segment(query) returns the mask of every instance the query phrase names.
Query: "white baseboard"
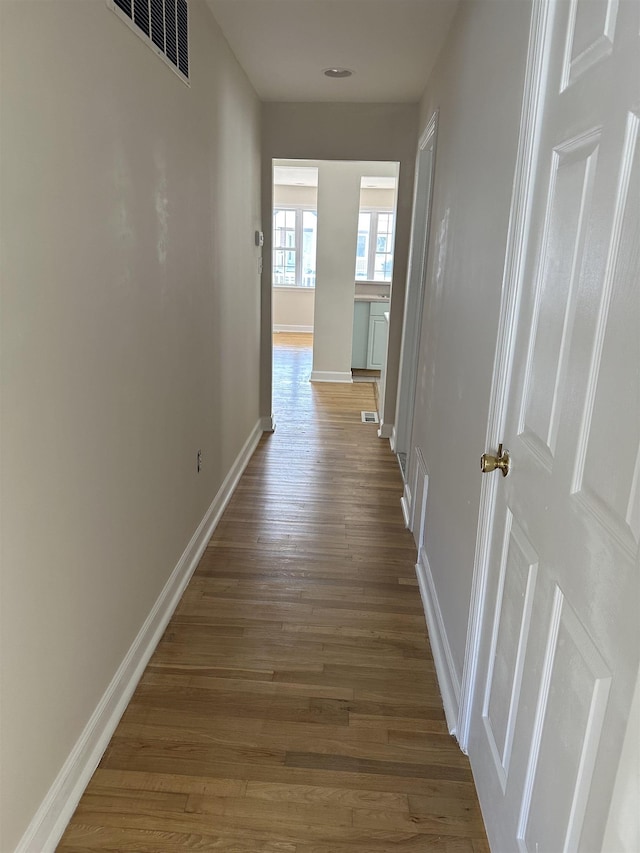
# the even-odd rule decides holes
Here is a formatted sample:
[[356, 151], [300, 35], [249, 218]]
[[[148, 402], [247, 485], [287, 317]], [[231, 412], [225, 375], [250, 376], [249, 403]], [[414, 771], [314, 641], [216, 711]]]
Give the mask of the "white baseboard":
[[448, 640], [432, 574], [424, 547], [420, 551], [416, 571], [427, 624], [432, 651], [439, 685], [442, 697], [449, 734], [456, 735], [460, 697], [460, 682], [456, 672], [452, 653]]
[[378, 438], [391, 439], [393, 431], [393, 424], [381, 422], [380, 426], [378, 430]]
[[392, 427], [390, 439], [390, 445], [391, 449], [395, 454], [396, 450], [396, 446], [397, 436], [395, 424]]
[[411, 509], [410, 505], [407, 500], [404, 494], [400, 500], [401, 507], [403, 515], [405, 527], [410, 530]]
[[313, 333], [314, 329], [314, 325], [294, 325], [278, 324], [274, 324], [273, 329], [275, 333], [281, 332], [298, 333]]
[[263, 419], [255, 426], [169, 578], [112, 680], [16, 848], [15, 853], [49, 853], [54, 851], [120, 720], [143, 672], [175, 609], [240, 478], [263, 433]]
[[273, 413], [271, 416], [262, 417], [260, 422], [262, 431], [266, 433], [271, 433], [275, 432], [276, 428], [276, 424]]
[[351, 371], [346, 372], [328, 371], [312, 371], [309, 381], [316, 382], [352, 383], [353, 381]]

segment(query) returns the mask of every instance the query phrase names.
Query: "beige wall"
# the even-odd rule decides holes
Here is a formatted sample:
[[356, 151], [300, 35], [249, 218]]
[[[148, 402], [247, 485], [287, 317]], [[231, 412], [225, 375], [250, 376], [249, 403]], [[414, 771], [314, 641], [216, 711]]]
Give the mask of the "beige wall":
[[[422, 449], [429, 476], [425, 545], [458, 677], [462, 675], [471, 588], [480, 493], [479, 459], [484, 447], [518, 133], [531, 8], [528, 2], [506, 3], [466, 1], [461, 4], [420, 106], [420, 128], [424, 128], [435, 109], [439, 109], [428, 269], [417, 378], [413, 443]], [[408, 482], [413, 483], [413, 453]]]
[[315, 288], [273, 287], [272, 319], [274, 329], [282, 331], [312, 331], [314, 323]]
[[324, 375], [351, 381], [351, 365], [354, 298], [354, 281], [360, 185], [362, 165], [356, 162], [323, 162], [319, 165], [318, 182], [318, 229], [316, 271], [315, 316], [316, 322], [313, 346], [313, 361], [312, 378], [320, 378]]
[[[259, 179], [259, 103], [203, 2], [191, 0], [191, 85], [190, 89], [99, 0], [4, 1], [0, 4], [2, 47], [2, 376], [1, 757], [2, 852], [13, 850], [86, 724], [258, 418], [260, 305], [254, 230], [260, 228]], [[196, 449], [203, 451], [204, 470], [196, 475]]]
[[360, 195], [360, 206], [364, 207], [384, 209], [392, 210], [395, 205], [396, 191], [392, 189], [380, 188], [362, 188]]
[[[284, 206], [294, 204], [308, 205], [313, 207], [317, 206], [317, 187], [298, 186], [292, 185], [274, 184], [273, 189], [273, 207], [280, 205]], [[360, 206], [384, 209], [393, 209], [395, 205], [396, 191], [392, 189], [382, 188], [362, 188], [360, 192]]]
[[273, 202], [274, 206], [281, 205], [299, 204], [315, 208], [317, 203], [317, 187], [313, 187], [289, 185], [274, 185], [273, 190]]
[[[284, 103], [264, 103], [262, 107], [262, 148], [263, 166], [262, 189], [263, 221], [268, 223], [272, 208], [271, 163], [273, 158], [323, 160], [398, 161], [400, 165], [394, 273], [392, 291], [388, 365], [389, 379], [385, 401], [385, 422], [393, 423], [401, 339], [415, 159], [417, 144], [417, 106], [412, 104]], [[262, 281], [261, 413], [265, 416], [271, 415], [271, 388], [272, 366], [271, 339], [271, 266], [265, 262]], [[270, 258], [271, 246], [270, 227], [265, 226], [265, 258]]]
[[355, 279], [355, 269], [358, 216], [361, 203], [361, 182], [364, 175], [391, 177], [397, 176], [398, 165], [394, 163], [346, 161], [321, 161], [318, 167], [318, 210], [317, 269], [313, 358], [313, 378], [319, 378], [321, 374], [336, 374], [335, 381], [351, 381], [351, 372]]

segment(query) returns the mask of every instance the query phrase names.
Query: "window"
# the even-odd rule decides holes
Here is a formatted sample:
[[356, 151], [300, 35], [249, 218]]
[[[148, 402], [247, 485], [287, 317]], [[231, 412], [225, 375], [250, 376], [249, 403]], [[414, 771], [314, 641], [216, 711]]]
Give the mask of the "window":
[[361, 210], [359, 215], [356, 258], [356, 269], [355, 276], [356, 280], [379, 281], [391, 281], [393, 265], [394, 215], [393, 211], [373, 210]]
[[274, 209], [273, 222], [273, 285], [278, 286], [304, 287], [315, 288], [316, 263], [317, 211], [300, 207], [280, 207]]
[[143, 36], [145, 41], [160, 55], [167, 60], [186, 82], [189, 77], [188, 18], [187, 0], [107, 0], [107, 4], [121, 17], [125, 19], [136, 33]]

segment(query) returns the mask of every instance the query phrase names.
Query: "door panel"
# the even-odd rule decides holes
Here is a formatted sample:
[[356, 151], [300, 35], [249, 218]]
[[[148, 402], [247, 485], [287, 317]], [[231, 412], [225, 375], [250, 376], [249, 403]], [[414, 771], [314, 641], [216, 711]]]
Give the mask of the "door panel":
[[384, 316], [371, 316], [369, 322], [367, 365], [367, 369], [381, 369], [384, 363], [386, 355], [387, 337], [387, 322]]
[[585, 628], [556, 584], [555, 589], [530, 753], [527, 769], [518, 833], [519, 848], [524, 851], [557, 852], [559, 840], [564, 840], [563, 849], [577, 849], [609, 692], [611, 673], [586, 632]]
[[599, 0], [572, 0], [569, 16], [566, 47], [561, 89], [562, 91], [572, 84], [598, 62], [611, 54], [613, 46], [618, 13], [619, 0], [608, 0], [604, 3]]
[[537, 148], [529, 190], [527, 232], [521, 248], [518, 309], [511, 344], [501, 438], [512, 456], [511, 474], [496, 485], [477, 672], [468, 747], [493, 851], [536, 853], [600, 849], [639, 662], [640, 528], [640, 4], [637, 0], [577, 0], [541, 3], [549, 17], [543, 45], [546, 57]]
[[[626, 417], [610, 425], [608, 414], [619, 406], [618, 396], [621, 392], [617, 382], [618, 365], [626, 361], [636, 365], [640, 365], [640, 333], [627, 340], [624, 334], [625, 325], [630, 322], [640, 329], [640, 307], [637, 295], [638, 280], [633, 281], [633, 272], [638, 266], [638, 232], [633, 223], [640, 221], [640, 146], [638, 113], [629, 113], [625, 141], [621, 162], [620, 184], [618, 188], [604, 284], [596, 322], [593, 351], [585, 395], [585, 405], [581, 420], [572, 490], [583, 510], [591, 514], [632, 555], [636, 551], [640, 537], [640, 397], [633, 387], [623, 389]], [[612, 447], [623, 461], [617, 478], [611, 478], [607, 459]], [[628, 288], [619, 286], [626, 281]]]
[[577, 280], [582, 265], [586, 223], [590, 209], [596, 170], [599, 134], [595, 131], [560, 145], [553, 150], [543, 244], [540, 250], [541, 259], [537, 280], [532, 333], [525, 371], [525, 391], [519, 429], [530, 449], [550, 471], [554, 455], [562, 400], [566, 392], [566, 370], [576, 307]]
[[496, 764], [496, 771], [504, 793], [513, 743], [514, 728], [520, 700], [525, 657], [528, 641], [538, 568], [538, 558], [533, 547], [517, 524], [513, 524], [513, 515], [507, 509], [507, 515], [496, 606], [494, 611], [491, 650], [489, 656], [489, 668], [482, 713], [488, 741]]

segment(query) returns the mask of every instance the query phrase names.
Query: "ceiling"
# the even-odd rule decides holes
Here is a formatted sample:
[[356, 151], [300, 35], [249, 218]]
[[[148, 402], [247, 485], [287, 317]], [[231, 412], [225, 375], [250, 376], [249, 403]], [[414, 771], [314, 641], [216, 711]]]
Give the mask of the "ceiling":
[[[457, 0], [206, 0], [233, 51], [263, 101], [378, 102], [414, 102], [419, 100], [457, 6]], [[323, 70], [332, 67], [347, 67], [355, 72], [350, 78], [332, 79], [323, 76]]]

